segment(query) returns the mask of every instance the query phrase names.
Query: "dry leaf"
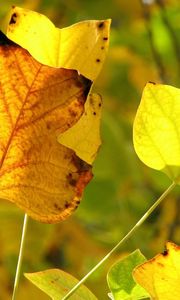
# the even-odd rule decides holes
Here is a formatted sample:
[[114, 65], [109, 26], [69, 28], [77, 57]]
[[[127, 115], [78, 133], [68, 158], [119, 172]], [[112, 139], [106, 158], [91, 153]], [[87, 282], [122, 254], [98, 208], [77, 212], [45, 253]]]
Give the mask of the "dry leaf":
[[1, 34], [0, 57], [0, 172], [0, 198], [6, 199], [15, 203], [31, 216], [40, 221], [45, 222], [54, 223], [66, 218], [77, 206], [83, 190], [85, 186], [92, 177], [90, 166], [77, 157], [73, 151], [61, 145], [57, 141], [57, 135], [72, 126], [80, 117], [83, 112], [85, 101], [91, 85], [90, 81], [82, 76], [78, 75], [77, 71], [54, 68], [43, 65], [32, 58], [30, 54], [24, 49], [14, 44]]
[[146, 289], [151, 296], [153, 300], [174, 300], [179, 299], [180, 293], [180, 247], [170, 242], [168, 242], [166, 246], [166, 250], [163, 254], [159, 254], [152, 259], [146, 262], [139, 266], [133, 271], [133, 275], [135, 279], [140, 285]]

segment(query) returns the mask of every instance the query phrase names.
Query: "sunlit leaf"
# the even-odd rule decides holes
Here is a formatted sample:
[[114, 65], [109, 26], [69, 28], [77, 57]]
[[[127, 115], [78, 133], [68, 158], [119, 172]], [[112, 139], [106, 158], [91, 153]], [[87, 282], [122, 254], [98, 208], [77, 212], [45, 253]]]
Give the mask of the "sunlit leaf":
[[166, 300], [179, 299], [180, 293], [180, 247], [170, 242], [166, 243], [166, 249], [163, 254], [159, 254], [150, 260], [139, 266], [134, 270], [133, 275], [136, 281], [148, 291], [151, 296], [153, 300]]
[[32, 58], [30, 54], [24, 49], [14, 44], [1, 34], [1, 40], [0, 53], [0, 165], [0, 198], [10, 200], [26, 211], [31, 216], [40, 221], [54, 223], [66, 218], [77, 206], [83, 190], [85, 186], [91, 178], [91, 169], [89, 165], [78, 158], [73, 151], [58, 143], [57, 136], [73, 125], [80, 117], [83, 112], [85, 101], [90, 88], [91, 82], [78, 74], [77, 71], [54, 68], [43, 65]]
[[[36, 12], [17, 7], [13, 7], [9, 19], [9, 24], [7, 28], [7, 33], [8, 37], [26, 49], [39, 61], [44, 64], [51, 66], [68, 68], [77, 70], [83, 75], [92, 80], [97, 77], [101, 69], [106, 56], [109, 43], [109, 36], [110, 20], [100, 21], [86, 21], [78, 23], [66, 28], [60, 29], [56, 28], [48, 18]], [[68, 131], [62, 136], [60, 135], [58, 140], [64, 145], [74, 150], [78, 156], [87, 162], [92, 164], [101, 143], [99, 131], [100, 129], [100, 120], [101, 110], [98, 106], [101, 101], [98, 97], [94, 95], [87, 99], [86, 110], [82, 120], [78, 121], [77, 126]], [[92, 119], [92, 108], [94, 114]], [[91, 142], [91, 148], [89, 146]], [[73, 136], [73, 138], [68, 138]]]
[[90, 164], [94, 161], [97, 151], [101, 143], [100, 134], [100, 123], [101, 113], [102, 101], [100, 96], [96, 94], [89, 94], [89, 101], [87, 101], [85, 105], [85, 109], [84, 113], [80, 119], [75, 125], [65, 132], [59, 136], [58, 141], [62, 144], [73, 149], [79, 157], [85, 161]]
[[180, 169], [180, 97], [180, 89], [171, 86], [159, 84], [148, 83], [144, 89], [140, 105], [135, 118], [133, 132], [134, 146], [137, 154], [144, 163], [150, 167], [165, 172], [172, 180], [179, 181]]
[[96, 78], [100, 71], [105, 58], [109, 42], [109, 34], [110, 20], [96, 21], [86, 21], [78, 23], [66, 28], [60, 29], [56, 28], [52, 22], [45, 16], [36, 12], [26, 9], [17, 7], [13, 7], [9, 19], [9, 25], [7, 28], [7, 36], [12, 40], [30, 52], [32, 56], [42, 63], [51, 66], [68, 68], [77, 70], [86, 77], [92, 80]]
[[[63, 270], [54, 269], [50, 269], [52, 270], [41, 271], [43, 272], [30, 273], [26, 273], [25, 276], [26, 278], [52, 298], [54, 300], [59, 300], [72, 288], [78, 283], [78, 280], [71, 275], [62, 271]], [[97, 300], [97, 299], [93, 294], [86, 286], [82, 285], [71, 298], [73, 300]]]
[[122, 259], [118, 262], [114, 264], [108, 273], [107, 278], [108, 284], [112, 294], [114, 300], [127, 300], [132, 299], [136, 300], [141, 299], [145, 299], [149, 296], [147, 292], [138, 284], [135, 282], [132, 276], [132, 272], [135, 267], [140, 264], [147, 260], [145, 258], [138, 249], [128, 256]]

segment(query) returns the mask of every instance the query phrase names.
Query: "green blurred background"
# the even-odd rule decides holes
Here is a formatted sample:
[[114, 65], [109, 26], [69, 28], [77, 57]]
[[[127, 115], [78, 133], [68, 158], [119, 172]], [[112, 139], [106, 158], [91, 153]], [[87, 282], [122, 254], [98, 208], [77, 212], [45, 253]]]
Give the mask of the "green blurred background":
[[[94, 178], [87, 188], [79, 208], [69, 219], [57, 225], [46, 225], [30, 220], [28, 228], [25, 254], [23, 264], [23, 272], [29, 272], [39, 271], [49, 268], [60, 268], [80, 279], [123, 237], [147, 209], [170, 184], [169, 179], [164, 175], [143, 165], [134, 152], [132, 140], [132, 132], [133, 122], [140, 99], [143, 88], [147, 81], [161, 82], [168, 83], [180, 88], [180, 5], [178, 0], [160, 1], [143, 1], [150, 4], [145, 6], [138, 0], [129, 1], [113, 0], [39, 0], [9, 1], [1, 1], [0, 10], [1, 21], [12, 4], [35, 10], [46, 15], [59, 27], [64, 27], [82, 20], [112, 18], [112, 23], [110, 47], [107, 59], [103, 69], [97, 81], [94, 86], [94, 90], [102, 95], [104, 101], [102, 124], [102, 146], [94, 166]], [[91, 276], [86, 284], [95, 294], [100, 299], [108, 299], [108, 289], [106, 281], [106, 274], [111, 264], [119, 258], [139, 247], [148, 259], [158, 252], [162, 252], [166, 240], [171, 240], [176, 243], [180, 243], [180, 221], [179, 217], [180, 197], [180, 190], [178, 187], [162, 204], [128, 242], [102, 267], [95, 274]], [[11, 299], [15, 271], [18, 255], [23, 218], [23, 213], [13, 205], [7, 202], [1, 201], [0, 210], [0, 300], [6, 300]], [[50, 299], [22, 277], [18, 300]]]

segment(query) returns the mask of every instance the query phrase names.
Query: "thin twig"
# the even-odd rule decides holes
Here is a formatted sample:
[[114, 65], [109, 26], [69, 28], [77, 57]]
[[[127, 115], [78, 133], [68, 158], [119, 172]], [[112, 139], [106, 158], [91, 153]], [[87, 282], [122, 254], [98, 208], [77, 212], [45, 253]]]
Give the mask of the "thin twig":
[[61, 300], [66, 300], [70, 298], [74, 293], [89, 277], [92, 273], [93, 273], [107, 260], [119, 247], [121, 245], [130, 238], [133, 234], [139, 227], [139, 226], [143, 224], [143, 223], [150, 215], [155, 209], [169, 193], [173, 190], [176, 185], [177, 184], [173, 182], [166, 190], [156, 201], [149, 209], [134, 226], [124, 237], [121, 241], [119, 241], [116, 245], [100, 262], [87, 274], [65, 295]]
[[22, 233], [20, 248], [19, 253], [18, 261], [16, 271], [15, 279], [14, 283], [14, 287], [13, 291], [12, 300], [15, 300], [16, 298], [18, 288], [19, 284], [20, 277], [21, 273], [22, 262], [24, 250], [25, 239], [27, 228], [28, 219], [28, 215], [26, 214], [25, 213], [24, 219]]
[[174, 50], [176, 56], [178, 69], [179, 74], [180, 76], [180, 45], [179, 41], [171, 24], [168, 19], [166, 9], [164, 4], [162, 0], [156, 0], [157, 5], [159, 6], [162, 20], [168, 31], [173, 44]]
[[160, 79], [162, 83], [169, 83], [168, 77], [167, 76], [166, 71], [164, 66], [160, 55], [156, 48], [153, 37], [153, 33], [151, 27], [151, 17], [149, 7], [149, 5], [145, 4], [143, 0], [140, 0], [140, 3], [142, 7], [143, 16], [145, 21], [145, 24], [148, 36], [152, 54], [154, 59], [154, 61], [156, 64], [159, 76]]

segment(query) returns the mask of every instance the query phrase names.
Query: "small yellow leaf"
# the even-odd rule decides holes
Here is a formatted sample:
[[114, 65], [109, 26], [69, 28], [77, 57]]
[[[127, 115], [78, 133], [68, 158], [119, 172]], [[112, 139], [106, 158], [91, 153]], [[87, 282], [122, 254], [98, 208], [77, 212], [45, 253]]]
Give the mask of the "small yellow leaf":
[[153, 300], [174, 300], [179, 299], [180, 295], [180, 247], [170, 242], [166, 243], [166, 249], [163, 254], [159, 254], [152, 259], [135, 268], [133, 272], [133, 275], [135, 279], [140, 285], [146, 289], [151, 296]]
[[178, 182], [180, 173], [180, 89], [167, 85], [148, 83], [144, 89], [141, 101], [135, 118], [133, 130], [133, 137], [135, 150], [140, 159], [147, 165], [152, 168], [163, 171], [174, 181]]
[[9, 38], [29, 51], [32, 56], [42, 63], [50, 66], [68, 68], [78, 70], [81, 74], [90, 79], [93, 80], [98, 76], [105, 58], [109, 42], [109, 36], [110, 20], [96, 21], [84, 21], [62, 29], [56, 28], [52, 22], [45, 16], [36, 12], [26, 9], [17, 7], [13, 7], [10, 16], [10, 20], [7, 29], [7, 35]]
[[66, 218], [77, 206], [85, 185], [88, 183], [92, 176], [90, 166], [77, 157], [73, 151], [57, 142], [57, 136], [75, 124], [82, 114], [84, 109], [84, 105], [91, 85], [90, 81], [82, 76], [76, 71], [50, 67], [43, 65], [35, 60], [26, 50], [16, 45], [1, 34], [0, 39], [0, 151], [0, 198], [14, 202], [32, 217], [40, 221], [45, 222], [54, 223]]
[[100, 127], [101, 113], [102, 101], [101, 97], [97, 94], [90, 94], [86, 102], [85, 106], [85, 110], [82, 116], [76, 124], [68, 130], [58, 136], [58, 142], [68, 147], [73, 149], [78, 157], [90, 164], [93, 162], [96, 156], [97, 150], [100, 146], [101, 142], [100, 135]]

